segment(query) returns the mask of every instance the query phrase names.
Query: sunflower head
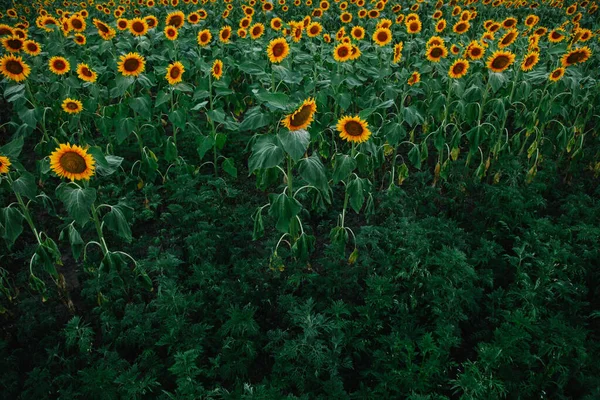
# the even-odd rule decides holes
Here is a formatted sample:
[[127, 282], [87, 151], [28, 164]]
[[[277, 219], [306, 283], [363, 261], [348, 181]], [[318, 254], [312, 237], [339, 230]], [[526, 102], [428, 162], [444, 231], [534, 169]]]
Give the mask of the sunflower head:
[[81, 46], [86, 44], [87, 40], [85, 35], [81, 34], [75, 34], [74, 37], [74, 42]]
[[92, 156], [87, 151], [87, 150], [77, 145], [68, 144], [60, 144], [58, 148], [50, 155], [50, 167], [59, 177], [74, 180], [88, 180], [94, 175], [95, 167], [95, 162]]
[[41, 48], [40, 44], [32, 40], [25, 40], [23, 48], [24, 52], [28, 54], [28, 55], [35, 56], [39, 55], [41, 52]]
[[307, 28], [307, 35], [310, 37], [316, 37], [321, 34], [322, 30], [323, 29], [321, 24], [317, 22], [312, 22]]
[[416, 71], [412, 73], [407, 82], [410, 86], [414, 85], [420, 82], [420, 73]]
[[344, 43], [339, 43], [334, 49], [333, 56], [335, 60], [335, 61], [342, 62], [348, 61], [351, 57], [352, 53], [352, 48], [350, 44]]
[[411, 34], [416, 34], [422, 31], [422, 24], [420, 20], [413, 20], [411, 21], [407, 21], [406, 24], [406, 28], [408, 33]]
[[129, 22], [128, 26], [131, 33], [135, 36], [142, 36], [146, 34], [149, 28], [148, 24], [145, 19], [139, 18], [135, 18], [130, 21]]
[[70, 71], [70, 64], [64, 57], [54, 56], [49, 61], [49, 67], [50, 71], [57, 75], [61, 75], [65, 74]]
[[259, 38], [263, 35], [265, 29], [263, 24], [261, 23], [257, 23], [253, 25], [252, 25], [249, 30], [251, 38], [255, 40]]
[[497, 51], [487, 59], [487, 67], [494, 72], [502, 72], [509, 68], [515, 60], [515, 54], [509, 51]]
[[453, 32], [457, 33], [458, 34], [463, 34], [468, 31], [470, 27], [470, 23], [467, 21], [458, 21], [453, 27]]
[[166, 25], [169, 25], [174, 27], [177, 29], [181, 28], [184, 24], [185, 20], [185, 16], [183, 12], [181, 11], [176, 11], [168, 14], [166, 18]]
[[177, 39], [178, 37], [178, 29], [173, 26], [167, 25], [164, 29], [164, 34], [167, 39], [173, 41]]
[[427, 59], [432, 62], [438, 62], [443, 58], [447, 57], [448, 53], [448, 51], [446, 47], [442, 45], [435, 45], [428, 48], [426, 54]]
[[539, 53], [537, 52], [529, 52], [524, 58], [522, 63], [521, 66], [521, 70], [525, 72], [530, 71], [531, 71], [538, 62], [539, 60]]
[[303, 103], [297, 110], [290, 114], [286, 116], [282, 122], [285, 127], [290, 131], [294, 131], [307, 128], [313, 120], [314, 114], [316, 113], [317, 109], [316, 103], [314, 99], [308, 97]]
[[399, 42], [394, 46], [394, 50], [393, 63], [397, 63], [400, 62], [402, 55], [403, 46], [403, 42]]
[[367, 122], [358, 116], [344, 116], [338, 120], [337, 129], [340, 133], [340, 137], [345, 140], [349, 142], [357, 143], [361, 143], [367, 141], [371, 135]]
[[485, 52], [485, 48], [476, 41], [472, 41], [469, 45], [466, 51], [468, 57], [473, 60], [478, 60], [482, 58], [483, 58]]
[[184, 65], [180, 62], [174, 62], [167, 67], [165, 77], [171, 86], [181, 82], [182, 82], [182, 76], [185, 71]]
[[89, 82], [95, 82], [97, 78], [97, 74], [86, 64], [84, 63], [80, 63], [77, 67], [77, 73], [79, 78], [84, 81]]
[[229, 43], [231, 35], [231, 27], [229, 26], [224, 26], [226, 27], [222, 27], [219, 33], [219, 40], [223, 43]]
[[519, 34], [519, 32], [515, 29], [511, 29], [507, 31], [507, 32], [500, 40], [498, 43], [498, 48], [502, 49], [511, 45], [517, 38]]
[[565, 68], [563, 67], [559, 67], [550, 73], [549, 78], [550, 81], [555, 82], [559, 81], [564, 75], [565, 73]]
[[83, 109], [83, 105], [82, 105], [81, 101], [74, 99], [68, 98], [63, 101], [62, 106], [63, 111], [64, 111], [70, 114], [76, 114], [80, 113]]
[[197, 41], [199, 45], [203, 47], [207, 46], [210, 42], [212, 38], [212, 35], [208, 29], [203, 29], [205, 30], [200, 31], [197, 36]]
[[377, 45], [381, 47], [386, 45], [391, 42], [392, 38], [392, 34], [390, 29], [386, 28], [378, 28], [373, 35], [373, 40]]
[[12, 53], [17, 53], [21, 51], [23, 49], [24, 41], [23, 39], [15, 35], [11, 36], [7, 36], [2, 39], [2, 44], [4, 48], [8, 51]]
[[575, 49], [563, 55], [561, 59], [561, 63], [563, 67], [568, 67], [576, 64], [585, 62], [590, 58], [592, 54], [591, 49], [587, 46], [581, 48]]
[[469, 68], [469, 62], [465, 59], [457, 59], [450, 67], [448, 73], [449, 77], [456, 79], [462, 78], [466, 75]]
[[269, 60], [273, 63], [279, 63], [285, 59], [289, 54], [290, 49], [288, 44], [285, 38], [278, 38], [271, 41], [267, 47], [267, 53]]
[[136, 53], [130, 53], [121, 56], [118, 65], [118, 71], [124, 76], [131, 76], [136, 77], [140, 75], [144, 71], [145, 67], [145, 59], [140, 54]]
[[223, 71], [223, 62], [218, 59], [214, 61], [211, 71], [211, 73], [214, 78], [218, 80], [222, 77]]
[[354, 26], [351, 31], [351, 36], [356, 40], [362, 40], [365, 36], [365, 30], [363, 27], [359, 26]]
[[7, 174], [9, 170], [11, 163], [9, 158], [5, 156], [0, 156], [0, 174]]

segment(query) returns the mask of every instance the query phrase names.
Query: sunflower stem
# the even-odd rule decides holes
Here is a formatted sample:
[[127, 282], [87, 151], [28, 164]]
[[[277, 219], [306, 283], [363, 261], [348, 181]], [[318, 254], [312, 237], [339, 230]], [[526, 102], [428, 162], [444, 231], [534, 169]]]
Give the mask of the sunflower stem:
[[104, 255], [108, 254], [108, 249], [102, 232], [102, 228], [98, 217], [97, 209], [93, 203], [91, 206], [91, 210], [95, 226], [99, 239], [99, 240], [103, 254]]
[[[215, 129], [214, 122], [211, 117], [208, 117], [211, 127], [211, 134], [214, 142], [213, 147], [213, 158], [214, 172], [216, 178], [218, 176], [217, 157], [216, 131]], [[209, 72], [209, 107], [212, 112], [214, 107], [213, 101], [212, 84], [212, 76]]]
[[290, 196], [293, 196], [293, 186], [292, 165], [292, 160], [290, 156], [288, 154], [287, 159], [287, 183], [288, 191]]

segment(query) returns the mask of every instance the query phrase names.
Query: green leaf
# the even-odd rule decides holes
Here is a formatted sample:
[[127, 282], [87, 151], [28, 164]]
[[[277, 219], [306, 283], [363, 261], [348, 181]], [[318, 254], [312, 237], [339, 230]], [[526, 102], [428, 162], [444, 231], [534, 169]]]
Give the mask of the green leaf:
[[258, 169], [264, 169], [274, 167], [280, 164], [284, 158], [284, 149], [278, 145], [277, 138], [274, 136], [268, 135], [264, 135], [258, 138], [252, 150], [252, 154], [249, 159], [248, 164], [250, 174]]
[[62, 258], [58, 247], [54, 241], [51, 238], [47, 237], [41, 244], [39, 244], [36, 250], [37, 262], [42, 264], [42, 268], [56, 279], [58, 277], [58, 273], [55, 265], [62, 265]]
[[408, 154], [408, 158], [415, 167], [415, 168], [420, 169], [421, 167], [421, 163], [422, 159], [421, 157], [421, 153], [418, 146], [412, 146], [412, 149], [410, 150]]
[[119, 236], [124, 239], [129, 243], [132, 239], [132, 233], [129, 224], [127, 220], [126, 213], [129, 213], [132, 209], [124, 204], [120, 203], [115, 206], [112, 206], [110, 211], [103, 216], [103, 221], [107, 228], [115, 233]]
[[23, 136], [19, 136], [13, 140], [0, 148], [0, 155], [6, 156], [10, 159], [16, 159], [20, 154], [24, 144]]
[[136, 81], [133, 77], [125, 77], [118, 75], [115, 80], [115, 87], [110, 90], [110, 94], [111, 98], [119, 97], [124, 95], [129, 87]]
[[299, 213], [302, 208], [300, 203], [296, 200], [283, 193], [281, 194], [270, 194], [269, 196], [270, 202], [269, 215], [277, 219], [276, 226], [279, 231], [285, 233], [289, 232], [291, 222]]
[[307, 260], [314, 247], [316, 240], [315, 236], [309, 235], [303, 233], [296, 241], [292, 246], [292, 251], [295, 256], [296, 257], [301, 260]]
[[256, 240], [263, 236], [264, 232], [264, 226], [262, 214], [262, 207], [258, 207], [253, 216], [254, 225], [253, 226], [253, 231], [252, 240]]
[[237, 178], [237, 168], [235, 167], [233, 158], [226, 158], [222, 164], [222, 167], [224, 171], [230, 175], [235, 178]]
[[198, 136], [200, 137], [196, 140], [199, 142], [198, 145], [197, 151], [199, 155], [200, 159], [202, 159], [206, 153], [207, 152], [211, 149], [212, 149], [215, 144], [215, 139], [211, 136]]
[[301, 177], [311, 185], [315, 186], [328, 201], [330, 188], [328, 182], [327, 172], [325, 167], [319, 158], [314, 154], [310, 157], [301, 159], [298, 165], [298, 171]]
[[99, 146], [89, 147], [88, 151], [93, 157], [95, 161], [96, 165], [96, 171], [99, 175], [104, 176], [108, 176], [116, 172], [122, 163], [123, 158], [118, 156], [110, 155], [105, 156]]
[[76, 222], [82, 226], [84, 226], [90, 218], [90, 208], [96, 199], [96, 190], [93, 188], [86, 188], [74, 187], [69, 184], [62, 183], [56, 190], [57, 197], [63, 202], [69, 214]]
[[131, 99], [129, 102], [129, 106], [133, 109], [135, 113], [139, 114], [143, 118], [150, 119], [151, 115], [151, 102], [150, 97], [146, 95], [147, 96], [143, 96]]
[[332, 178], [334, 183], [337, 183], [347, 178], [353, 172], [357, 165], [356, 160], [352, 157], [348, 155], [343, 154], [339, 154], [335, 156], [335, 165]]
[[261, 128], [271, 123], [271, 119], [270, 116], [260, 111], [260, 107], [254, 107], [247, 112], [244, 116], [244, 120], [242, 122], [239, 126], [239, 131], [243, 131], [254, 130]]
[[271, 109], [275, 109], [286, 110], [289, 104], [289, 95], [282, 93], [273, 93], [265, 91], [261, 91], [256, 93], [255, 94], [256, 98], [262, 103], [266, 103]]
[[356, 178], [350, 182], [347, 186], [347, 190], [349, 197], [349, 203], [356, 213], [359, 213], [363, 205], [365, 200], [365, 196], [368, 189], [369, 183], [367, 179], [360, 178]]
[[16, 208], [10, 207], [6, 207], [1, 210], [0, 217], [1, 226], [2, 230], [1, 229], [2, 236], [10, 245], [14, 244], [15, 240], [20, 236], [23, 230], [22, 222], [24, 218], [20, 211]]
[[170, 94], [164, 91], [161, 91], [157, 94], [154, 106], [155, 108], [170, 101]]
[[37, 124], [37, 122], [36, 109], [29, 109], [25, 107], [18, 111], [18, 114], [21, 120], [31, 128], [35, 128]]
[[165, 149], [165, 160], [170, 162], [175, 160], [177, 157], [177, 149], [172, 137], [168, 137], [166, 142]]
[[218, 108], [220, 109], [206, 111], [207, 116], [215, 122], [220, 123], [224, 123], [226, 120], [226, 116], [225, 112], [222, 108]]
[[78, 260], [81, 254], [83, 248], [84, 242], [81, 237], [79, 233], [73, 224], [68, 225], [68, 229], [69, 241], [71, 246], [72, 254], [75, 260]]
[[172, 124], [176, 127], [180, 129], [185, 129], [186, 119], [186, 115], [185, 111], [181, 110], [175, 110], [169, 113], [169, 119]]
[[308, 148], [310, 141], [310, 135], [307, 130], [287, 131], [285, 128], [279, 131], [278, 137], [285, 151], [291, 156], [294, 161], [297, 161], [304, 156], [305, 153]]
[[134, 131], [135, 127], [135, 122], [132, 118], [128, 117], [126, 118], [122, 118], [119, 120], [115, 121], [116, 125], [116, 135], [117, 143], [120, 144], [129, 137], [130, 134]]
[[37, 190], [34, 176], [27, 172], [22, 172], [19, 177], [19, 178], [13, 181], [12, 187], [15, 192], [32, 200], [34, 199], [37, 193]]

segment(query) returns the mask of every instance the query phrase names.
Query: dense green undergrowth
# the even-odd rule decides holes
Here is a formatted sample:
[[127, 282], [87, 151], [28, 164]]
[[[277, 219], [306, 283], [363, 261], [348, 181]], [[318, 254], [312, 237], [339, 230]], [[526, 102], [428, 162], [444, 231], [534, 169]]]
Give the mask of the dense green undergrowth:
[[[175, 166], [163, 185], [147, 184], [139, 190], [134, 179], [104, 184], [98, 197], [119, 198], [132, 209], [133, 242], [121, 246], [141, 262], [152, 281], [151, 287], [125, 267], [97, 274], [99, 256], [91, 252], [86, 263], [76, 262], [64, 242], [62, 271], [75, 312], [69, 312], [63, 295], [50, 283], [44, 296], [29, 290], [27, 263], [30, 243], [27, 231], [11, 250], [3, 246], [3, 267], [9, 272], [14, 298], [3, 297], [0, 369], [2, 398], [119, 399], [240, 399], [323, 398], [497, 399], [595, 399], [600, 398], [599, 335], [599, 288], [600, 190], [591, 171], [571, 172], [567, 166], [548, 164], [529, 185], [518, 160], [504, 160], [501, 182], [474, 182], [457, 164], [449, 174], [449, 181], [433, 186], [431, 172], [415, 173], [403, 186], [376, 192], [373, 213], [349, 216], [357, 229], [358, 259], [348, 263], [349, 249], [332, 248], [328, 235], [339, 207], [306, 216], [306, 227], [316, 238], [316, 249], [307, 263], [284, 256], [283, 265], [270, 260], [277, 234], [252, 242], [252, 212], [265, 201], [266, 194], [243, 178], [223, 180]], [[53, 215], [54, 209], [37, 207], [37, 220]], [[65, 227], [56, 225], [54, 235]]]

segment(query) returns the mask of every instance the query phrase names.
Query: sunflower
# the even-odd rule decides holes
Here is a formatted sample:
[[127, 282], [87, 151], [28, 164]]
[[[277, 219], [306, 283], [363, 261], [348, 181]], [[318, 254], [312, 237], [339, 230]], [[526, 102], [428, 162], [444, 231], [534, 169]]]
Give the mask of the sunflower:
[[61, 75], [65, 74], [70, 71], [70, 64], [65, 58], [57, 56], [53, 56], [49, 61], [49, 67], [50, 71], [57, 75]]
[[68, 19], [68, 22], [70, 29], [74, 31], [79, 33], [85, 31], [86, 27], [86, 23], [84, 18], [79, 15], [75, 14]]
[[185, 71], [184, 65], [180, 62], [174, 62], [167, 67], [165, 77], [169, 84], [174, 85], [178, 83], [182, 82], [182, 76]]
[[539, 17], [535, 15], [530, 15], [526, 17], [525, 21], [525, 25], [530, 28], [531, 28], [536, 25], [539, 21]]
[[391, 29], [392, 23], [392, 21], [384, 18], [379, 21], [376, 26], [376, 29], [382, 28]]
[[517, 38], [519, 34], [519, 32], [515, 29], [510, 29], [500, 40], [498, 43], [498, 48], [502, 49], [507, 47], [511, 45]]
[[469, 45], [466, 50], [466, 53], [469, 58], [473, 60], [478, 60], [484, 57], [485, 48], [476, 41], [472, 41]]
[[6, 24], [0, 24], [0, 36], [12, 36], [14, 35], [13, 28], [10, 26]]
[[463, 34], [468, 31], [470, 27], [470, 23], [466, 21], [458, 21], [453, 27], [453, 32], [460, 34]]
[[123, 18], [119, 18], [117, 21], [117, 28], [119, 31], [123, 31], [127, 30], [129, 26], [129, 22], [127, 19]]
[[307, 35], [310, 37], [316, 37], [321, 34], [322, 30], [323, 29], [321, 24], [317, 22], [311, 22], [307, 28]]
[[579, 36], [579, 41], [584, 42], [588, 41], [592, 36], [592, 31], [584, 28], [585, 29], [580, 29], [578, 30]]
[[244, 28], [239, 28], [237, 31], [238, 37], [242, 38], [242, 39], [247, 37], [247, 30], [243, 29]]
[[409, 22], [407, 20], [406, 25], [407, 33], [412, 34], [416, 34], [422, 31], [422, 25], [421, 21], [417, 20], [414, 20]]
[[564, 76], [565, 72], [565, 68], [563, 67], [559, 67], [550, 73], [549, 78], [550, 81], [556, 82], [562, 78]]
[[334, 49], [333, 55], [335, 60], [335, 61], [342, 62], [348, 61], [350, 59], [352, 52], [352, 48], [349, 44], [345, 43], [339, 43]]
[[534, 35], [541, 36], [539, 37], [546, 35], [546, 34], [548, 31], [549, 30], [545, 27], [539, 27], [534, 31]]
[[365, 35], [365, 30], [363, 27], [359, 26], [354, 26], [351, 30], [351, 36], [356, 40], [360, 40], [364, 39]]
[[155, 28], [158, 24], [158, 20], [155, 16], [151, 15], [144, 17], [144, 19], [146, 22], [149, 28], [150, 29]]
[[329, 34], [325, 34], [323, 35], [323, 39], [326, 43], [330, 43], [331, 41], [331, 36]]
[[386, 45], [391, 42], [392, 38], [392, 32], [387, 28], [378, 28], [373, 35], [373, 39], [378, 46], [382, 47]]
[[563, 67], [568, 67], [576, 64], [585, 62], [590, 58], [592, 53], [590, 48], [587, 46], [580, 48], [571, 51], [563, 55], [561, 59], [561, 63]]
[[164, 34], [167, 39], [173, 41], [177, 39], [178, 37], [178, 29], [175, 28], [175, 27], [168, 25], [164, 28]]
[[193, 12], [188, 15], [187, 20], [190, 24], [194, 25], [199, 23], [200, 19], [200, 17], [198, 13], [197, 12]]
[[142, 36], [146, 34], [149, 28], [148, 24], [147, 23], [144, 19], [140, 18], [135, 18], [131, 20], [130, 19], [128, 27], [131, 33], [135, 36]]
[[521, 65], [521, 70], [525, 72], [530, 71], [532, 70], [534, 66], [538, 63], [539, 59], [539, 53], [537, 52], [529, 52], [524, 58]]
[[105, 40], [110, 40], [116, 35], [116, 31], [109, 26], [107, 25], [103, 22], [97, 19], [94, 19], [93, 22], [97, 29], [100, 36]]
[[92, 70], [88, 65], [84, 63], [81, 63], [77, 65], [77, 74], [80, 79], [87, 82], [91, 82], [92, 83], [96, 81], [97, 77], [97, 73]]
[[493, 55], [488, 58], [487, 63], [487, 67], [494, 72], [502, 72], [509, 68], [511, 64], [515, 61], [515, 54], [509, 51], [496, 51]]
[[355, 60], [359, 58], [362, 54], [358, 46], [351, 44], [352, 50], [350, 58], [350, 60]]
[[303, 103], [297, 110], [290, 114], [286, 116], [282, 122], [285, 127], [290, 131], [294, 131], [307, 128], [313, 120], [314, 114], [317, 110], [315, 99], [309, 98], [303, 102]]
[[281, 18], [276, 17], [272, 19], [271, 18], [270, 24], [271, 28], [276, 31], [277, 31], [281, 30], [283, 23], [281, 19]]
[[204, 47], [209, 44], [212, 38], [212, 35], [208, 29], [203, 29], [205, 30], [200, 31], [197, 36], [197, 41], [200, 46]]
[[16, 53], [20, 52], [23, 47], [24, 43], [24, 41], [20, 38], [18, 36], [14, 35], [15, 36], [10, 36], [2, 38], [2, 44], [4, 48], [8, 51], [12, 53]]
[[557, 31], [559, 30], [553, 29], [548, 35], [548, 40], [553, 43], [557, 43], [562, 41], [565, 37], [566, 36]]
[[120, 60], [118, 64], [118, 71], [122, 73], [123, 76], [132, 76], [136, 77], [140, 75], [144, 71], [145, 67], [145, 59], [140, 54], [136, 53], [128, 53], [128, 54], [120, 56]]
[[434, 45], [427, 49], [426, 56], [429, 61], [434, 62], [438, 62], [443, 58], [447, 57], [448, 53], [447, 47], [438, 45]]
[[444, 39], [439, 36], [433, 36], [427, 41], [426, 46], [428, 48], [435, 45], [440, 46], [445, 46], [445, 42]]
[[439, 19], [441, 18], [443, 14], [442, 11], [438, 10], [436, 10], [432, 16], [432, 19]]
[[85, 35], [81, 34], [75, 34], [74, 37], [74, 41], [79, 45], [85, 45], [87, 41]]
[[502, 27], [505, 29], [509, 29], [514, 28], [517, 24], [517, 19], [512, 17], [507, 17], [502, 23]]
[[81, 101], [69, 98], [68, 98], [63, 101], [62, 106], [63, 111], [64, 111], [70, 114], [76, 114], [80, 113], [83, 109], [83, 107]]
[[26, 40], [23, 47], [23, 51], [29, 55], [34, 56], [38, 56], [41, 52], [41, 48], [40, 44], [32, 40]]
[[367, 141], [371, 135], [371, 132], [368, 127], [368, 123], [364, 120], [357, 116], [344, 116], [338, 120], [337, 129], [340, 133], [340, 137], [345, 140], [349, 142], [356, 143], [361, 143]]
[[251, 38], [255, 40], [259, 38], [263, 35], [265, 29], [263, 24], [261, 23], [255, 23], [249, 30]]
[[223, 62], [218, 59], [214, 61], [211, 72], [213, 77], [218, 80], [222, 77], [223, 71]]
[[0, 72], [7, 78], [14, 81], [19, 82], [24, 81], [28, 76], [31, 70], [29, 66], [23, 61], [21, 57], [17, 57], [12, 55], [4, 55], [0, 60]]
[[450, 67], [448, 73], [449, 77], [456, 79], [462, 78], [466, 75], [469, 68], [469, 62], [465, 59], [457, 59]]
[[440, 33], [444, 31], [446, 27], [446, 20], [444, 19], [440, 19], [437, 23], [435, 29], [437, 33]]
[[400, 62], [402, 55], [403, 46], [403, 42], [399, 42], [394, 46], [394, 50], [393, 63], [397, 63]]
[[348, 12], [343, 12], [340, 16], [340, 21], [341, 19], [342, 23], [348, 23], [352, 21], [352, 14]]
[[219, 33], [219, 40], [223, 43], [229, 43], [231, 35], [231, 27], [229, 26], [225, 26], [223, 27], [222, 27]]
[[58, 148], [50, 154], [50, 167], [59, 177], [74, 180], [88, 180], [94, 175], [95, 167], [95, 161], [91, 155], [87, 151], [87, 150], [77, 145], [68, 144], [60, 144]]
[[498, 31], [501, 28], [501, 24], [494, 22], [487, 28], [488, 32], [494, 33]]
[[273, 63], [279, 63], [285, 59], [289, 54], [290, 48], [285, 38], [278, 38], [271, 41], [267, 47], [267, 53], [269, 60]]
[[412, 73], [407, 82], [409, 86], [410, 85], [411, 86], [415, 84], [420, 82], [420, 73], [416, 71]]
[[10, 167], [11, 163], [8, 157], [4, 156], [0, 156], [0, 174], [7, 174], [9, 170], [9, 165]]
[[181, 28], [184, 24], [185, 20], [185, 16], [183, 12], [181, 11], [176, 11], [168, 14], [166, 18], [166, 25], [169, 25], [174, 27], [177, 29]]

